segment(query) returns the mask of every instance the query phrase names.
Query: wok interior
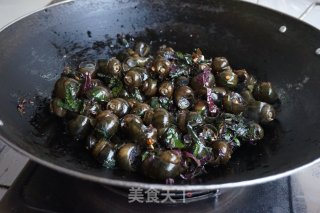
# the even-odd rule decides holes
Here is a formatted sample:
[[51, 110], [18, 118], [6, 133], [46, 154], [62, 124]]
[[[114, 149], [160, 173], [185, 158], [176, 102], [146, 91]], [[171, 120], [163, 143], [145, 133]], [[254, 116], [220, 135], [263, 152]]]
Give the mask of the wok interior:
[[[37, 158], [68, 169], [103, 178], [119, 180], [130, 181], [153, 182], [139, 175], [101, 169], [84, 149], [82, 144], [73, 142], [65, 135], [62, 122], [47, 113], [46, 105], [54, 84], [66, 64], [75, 66], [82, 60], [93, 60], [110, 57], [120, 49], [115, 39], [118, 33], [129, 34], [137, 40], [151, 42], [153, 49], [164, 43], [177, 50], [190, 52], [198, 46], [206, 56], [225, 56], [234, 69], [245, 68], [260, 80], [271, 81], [280, 94], [281, 108], [276, 121], [266, 128], [266, 138], [255, 146], [245, 146], [236, 151], [232, 160], [225, 168], [208, 169], [208, 174], [189, 182], [178, 181], [174, 184], [201, 184], [205, 185], [235, 182], [255, 179], [277, 174], [299, 167], [320, 157], [320, 143], [317, 131], [320, 126], [320, 117], [318, 110], [320, 104], [319, 81], [320, 58], [314, 54], [315, 49], [320, 46], [319, 31], [286, 16], [246, 3], [234, 1], [183, 1], [151, 1], [144, 0], [126, 2], [81, 1], [49, 8], [21, 20], [0, 33], [0, 104], [0, 119], [4, 124], [0, 129], [1, 135], [12, 144]], [[17, 102], [20, 97], [35, 101], [35, 106], [28, 105], [26, 114], [22, 116], [16, 111]], [[287, 26], [287, 32], [283, 34], [277, 31], [282, 24]]]

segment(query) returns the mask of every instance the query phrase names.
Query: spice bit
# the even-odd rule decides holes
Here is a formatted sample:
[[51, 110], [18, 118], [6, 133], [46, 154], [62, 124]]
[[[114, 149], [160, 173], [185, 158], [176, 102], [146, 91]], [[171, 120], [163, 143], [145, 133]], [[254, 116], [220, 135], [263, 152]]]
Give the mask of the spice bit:
[[146, 140], [148, 141], [146, 142], [147, 144], [147, 149], [150, 150], [154, 150], [154, 145], [153, 147], [154, 141], [154, 140], [150, 138]]
[[25, 114], [25, 105], [27, 102], [27, 100], [25, 99], [21, 99], [23, 100], [20, 100], [17, 106], [17, 110], [22, 114]]
[[147, 145], [153, 145], [154, 144], [154, 140], [150, 138], [148, 139], [147, 140]]

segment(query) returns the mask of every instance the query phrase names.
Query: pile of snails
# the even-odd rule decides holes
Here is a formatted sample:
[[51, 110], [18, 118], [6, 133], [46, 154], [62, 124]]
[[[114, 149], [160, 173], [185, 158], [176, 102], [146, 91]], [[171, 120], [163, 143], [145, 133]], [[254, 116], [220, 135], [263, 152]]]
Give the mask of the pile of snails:
[[264, 136], [263, 125], [273, 121], [276, 115], [274, 104], [280, 101], [270, 82], [259, 82], [249, 73], [244, 69], [238, 70], [232, 69], [227, 59], [223, 57], [205, 58], [200, 49], [196, 49], [191, 55], [175, 51], [170, 47], [162, 46], [152, 55], [150, 45], [143, 42], [138, 42], [131, 48], [127, 48], [114, 57], [94, 62], [90, 61], [84, 61], [75, 69], [66, 67], [55, 85], [50, 106], [51, 112], [65, 120], [67, 133], [84, 146], [101, 165], [109, 169], [121, 169], [130, 172], [138, 172], [150, 178], [160, 180], [172, 180], [178, 177], [185, 179], [191, 179], [204, 173], [206, 166], [215, 166], [226, 165], [230, 159], [235, 149], [243, 144], [253, 144], [261, 140]]

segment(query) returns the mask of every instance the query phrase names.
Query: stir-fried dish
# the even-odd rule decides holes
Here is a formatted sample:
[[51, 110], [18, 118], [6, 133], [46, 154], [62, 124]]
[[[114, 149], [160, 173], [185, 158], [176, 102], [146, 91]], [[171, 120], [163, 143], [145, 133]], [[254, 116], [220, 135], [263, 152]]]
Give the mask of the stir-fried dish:
[[205, 172], [205, 167], [216, 167], [227, 164], [235, 150], [243, 144], [255, 144], [264, 137], [263, 125], [275, 120], [275, 111], [273, 104], [277, 102], [278, 97], [270, 82], [259, 82], [249, 73], [244, 69], [238, 70], [232, 69], [227, 59], [223, 57], [205, 58], [200, 49], [196, 49], [192, 54], [178, 52], [167, 46], [161, 46], [155, 54], [150, 54], [150, 45], [139, 41], [132, 49], [128, 48], [115, 57], [95, 62], [86, 61], [79, 64], [77, 69], [66, 68], [55, 85], [53, 96], [50, 106], [51, 112], [65, 120], [67, 132], [83, 145], [102, 166], [108, 169], [118, 168], [130, 172], [138, 172], [150, 178], [172, 182], [176, 178], [191, 179]]

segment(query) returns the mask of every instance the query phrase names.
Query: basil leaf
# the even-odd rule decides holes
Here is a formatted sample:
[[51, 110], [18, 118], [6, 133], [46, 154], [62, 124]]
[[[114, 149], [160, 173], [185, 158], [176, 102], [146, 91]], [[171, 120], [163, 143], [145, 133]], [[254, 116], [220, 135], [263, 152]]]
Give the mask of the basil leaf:
[[133, 98], [139, 101], [139, 102], [143, 102], [144, 99], [139, 89], [137, 88], [135, 88], [133, 92], [130, 94], [132, 98]]
[[185, 145], [180, 138], [178, 133], [174, 127], [169, 127], [165, 134], [165, 140], [164, 138], [165, 143], [167, 146], [167, 148], [177, 148], [181, 149], [185, 147]]
[[151, 152], [147, 151], [145, 151], [141, 156], [142, 162], [148, 157], [152, 154]]
[[187, 125], [188, 134], [191, 135], [193, 142], [195, 143], [193, 147], [193, 155], [199, 159], [204, 157], [211, 153], [212, 149], [208, 147], [205, 146], [201, 141], [195, 132], [189, 122]]
[[161, 107], [159, 100], [159, 98], [157, 97], [152, 97], [150, 102], [150, 106], [153, 108], [157, 108]]
[[113, 96], [115, 97], [119, 96], [119, 95], [122, 91], [124, 88], [123, 84], [121, 80], [115, 77], [111, 78], [111, 79], [109, 83], [109, 85], [108, 85], [111, 90]]
[[76, 112], [80, 111], [80, 109], [82, 106], [82, 100], [76, 98], [77, 92], [78, 90], [79, 92], [79, 85], [68, 84], [67, 86], [66, 84], [66, 95], [65, 100], [62, 101], [62, 100], [57, 103], [58, 105], [58, 106], [70, 111]]
[[192, 57], [190, 54], [186, 54], [184, 57], [186, 62], [188, 65], [192, 65], [193, 64]]
[[174, 52], [176, 53], [176, 57], [179, 59], [183, 60], [184, 58], [184, 54], [182, 52], [176, 51], [178, 52]]

